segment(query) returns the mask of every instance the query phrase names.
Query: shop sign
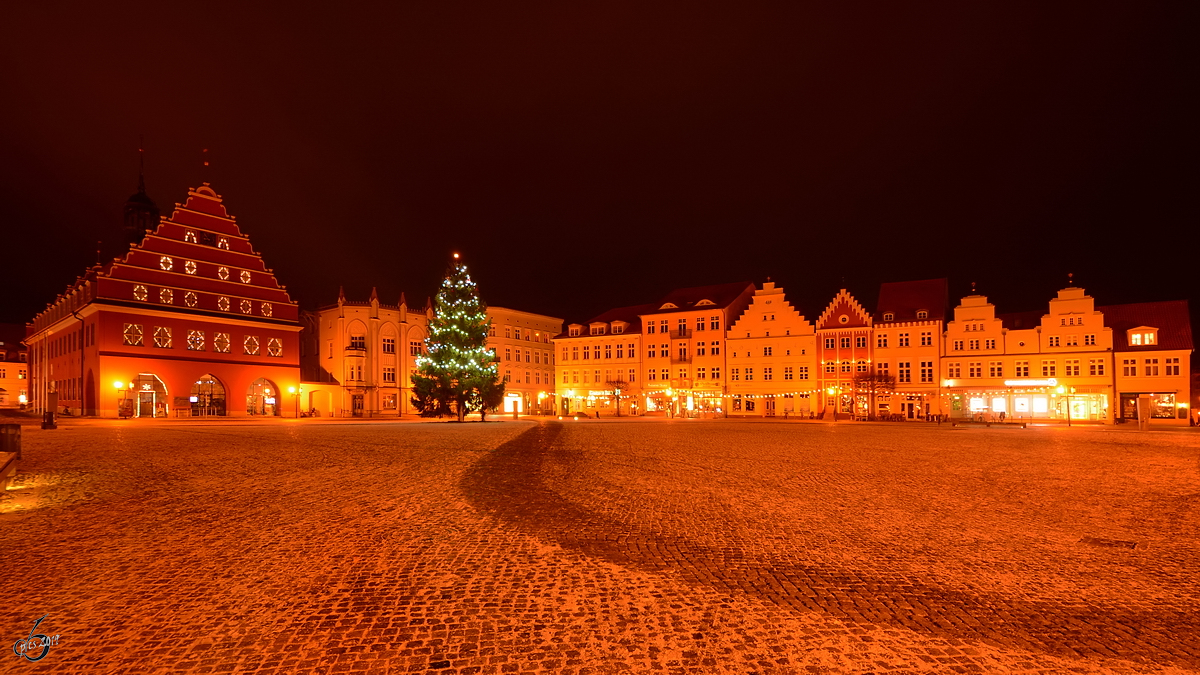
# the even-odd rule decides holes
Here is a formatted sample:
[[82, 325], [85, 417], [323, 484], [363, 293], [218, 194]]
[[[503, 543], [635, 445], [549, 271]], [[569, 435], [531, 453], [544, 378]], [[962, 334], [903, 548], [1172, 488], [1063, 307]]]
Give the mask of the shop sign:
[[1005, 380], [1003, 384], [1007, 387], [1036, 387], [1055, 386], [1059, 383], [1056, 378], [1046, 378], [1044, 379], [1023, 379]]

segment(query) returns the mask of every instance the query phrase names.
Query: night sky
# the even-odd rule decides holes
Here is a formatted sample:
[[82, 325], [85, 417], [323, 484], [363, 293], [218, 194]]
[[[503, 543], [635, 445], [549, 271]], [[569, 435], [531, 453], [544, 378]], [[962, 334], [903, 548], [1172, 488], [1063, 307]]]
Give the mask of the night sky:
[[[305, 308], [331, 302], [342, 284], [352, 299], [365, 299], [373, 285], [389, 303], [405, 290], [412, 305], [434, 293], [452, 251], [462, 252], [488, 303], [581, 321], [611, 307], [655, 301], [672, 288], [738, 281], [778, 281], [806, 316], [814, 319], [843, 284], [873, 309], [879, 282], [950, 277], [952, 306], [976, 281], [1002, 312], [1043, 308], [1071, 273], [1101, 304], [1194, 298], [1198, 289], [1197, 184], [1197, 3], [821, 3], [822, 7], [742, 3], [426, 3], [365, 11], [348, 2], [258, 9], [235, 4], [33, 3], [6, 6], [1, 55], [0, 193], [4, 284], [0, 321], [26, 322], [94, 260], [97, 239], [114, 255], [124, 202], [137, 186], [139, 137], [144, 137], [147, 188], [165, 214], [201, 181], [209, 180], [280, 280]], [[213, 166], [200, 166], [206, 146]]]

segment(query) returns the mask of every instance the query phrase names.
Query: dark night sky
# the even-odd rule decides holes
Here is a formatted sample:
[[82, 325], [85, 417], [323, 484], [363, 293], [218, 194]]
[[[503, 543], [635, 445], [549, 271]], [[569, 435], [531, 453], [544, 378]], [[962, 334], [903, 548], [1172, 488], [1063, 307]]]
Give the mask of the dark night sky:
[[[294, 298], [309, 307], [333, 300], [340, 284], [363, 300], [373, 285], [391, 302], [404, 290], [415, 304], [434, 291], [452, 250], [462, 251], [489, 303], [579, 320], [611, 307], [652, 301], [673, 287], [774, 278], [811, 319], [844, 283], [872, 308], [879, 282], [949, 276], [952, 304], [976, 281], [1003, 312], [1042, 308], [1071, 273], [1101, 304], [1196, 297], [1197, 257], [1196, 3], [931, 3], [713, 4], [441, 3], [363, 11], [351, 3], [255, 9], [242, 6], [39, 2], [8, 6], [0, 47], [4, 107], [0, 113], [0, 204], [6, 284], [0, 321], [27, 321], [93, 261], [96, 239], [116, 242], [123, 202], [136, 189], [139, 134], [145, 137], [148, 192], [165, 211], [208, 178]], [[200, 167], [202, 147], [212, 148], [209, 174]]]

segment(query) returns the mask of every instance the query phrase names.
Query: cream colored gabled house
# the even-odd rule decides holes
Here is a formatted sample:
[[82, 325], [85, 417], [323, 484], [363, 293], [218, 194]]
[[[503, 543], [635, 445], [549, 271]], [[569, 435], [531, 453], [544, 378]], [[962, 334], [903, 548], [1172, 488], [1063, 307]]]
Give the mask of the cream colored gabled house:
[[[942, 414], [940, 390], [941, 382], [939, 366], [946, 336], [945, 319], [948, 296], [947, 280], [943, 279], [882, 283], [874, 319], [870, 372], [884, 376], [891, 385], [891, 392], [875, 391], [874, 409], [876, 418], [913, 420], [926, 419], [931, 415]], [[973, 334], [972, 339], [987, 339]], [[860, 391], [864, 388], [860, 379]]]
[[531, 413], [548, 414], [556, 410], [555, 396], [553, 338], [562, 331], [562, 319], [502, 307], [488, 306], [487, 312], [491, 325], [487, 343], [496, 356], [500, 373], [505, 383], [505, 397], [501, 412], [524, 414]]
[[786, 298], [782, 288], [769, 281], [755, 291], [749, 304], [727, 331], [728, 366], [729, 417], [769, 417], [810, 416], [818, 400], [815, 375], [817, 369], [816, 336], [814, 326]]
[[653, 305], [638, 305], [609, 310], [584, 323], [572, 323], [553, 340], [556, 353], [556, 388], [560, 414], [586, 413], [590, 416], [599, 413], [606, 416], [620, 414], [638, 415], [646, 412], [642, 386], [645, 373], [642, 367], [643, 340], [641, 314], [655, 309]]

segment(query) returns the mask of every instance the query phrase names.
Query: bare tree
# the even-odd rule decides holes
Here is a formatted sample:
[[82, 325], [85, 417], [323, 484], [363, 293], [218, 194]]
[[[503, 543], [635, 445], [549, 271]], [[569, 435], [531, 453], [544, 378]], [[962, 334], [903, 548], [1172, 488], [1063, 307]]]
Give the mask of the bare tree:
[[890, 394], [894, 391], [896, 382], [894, 376], [876, 371], [873, 366], [868, 372], [856, 375], [853, 379], [853, 385], [856, 393], [864, 393], [868, 395], [869, 401], [868, 419], [872, 420], [876, 419], [876, 397], [880, 394]]
[[621, 394], [629, 388], [629, 382], [622, 380], [610, 380], [605, 382], [605, 386], [613, 391], [612, 396], [615, 402], [616, 414], [617, 418], [621, 416], [620, 408]]

